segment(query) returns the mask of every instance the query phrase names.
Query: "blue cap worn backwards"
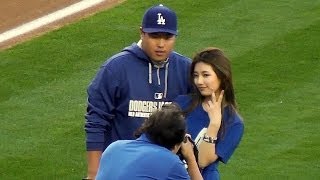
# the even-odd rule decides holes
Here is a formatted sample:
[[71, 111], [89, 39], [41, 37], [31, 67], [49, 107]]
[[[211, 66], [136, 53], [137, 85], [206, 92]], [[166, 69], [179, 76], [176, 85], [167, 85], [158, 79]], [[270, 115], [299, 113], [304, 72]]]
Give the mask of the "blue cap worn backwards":
[[169, 33], [176, 35], [178, 34], [177, 29], [177, 18], [176, 13], [167, 7], [160, 4], [161, 5], [154, 6], [148, 9], [145, 13], [143, 18], [142, 27], [142, 31], [148, 33], [164, 32]]

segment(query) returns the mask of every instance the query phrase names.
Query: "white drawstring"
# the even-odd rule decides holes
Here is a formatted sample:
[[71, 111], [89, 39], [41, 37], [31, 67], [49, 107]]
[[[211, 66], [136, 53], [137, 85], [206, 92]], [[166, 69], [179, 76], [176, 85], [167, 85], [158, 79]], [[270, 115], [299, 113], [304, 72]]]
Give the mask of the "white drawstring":
[[152, 84], [152, 66], [150, 62], [149, 63], [149, 84]]
[[160, 71], [160, 67], [158, 65], [157, 67], [157, 71], [158, 85], [160, 85], [161, 84], [159, 72]]
[[[165, 99], [167, 95], [168, 85], [168, 65], [169, 67], [168, 57], [164, 63], [166, 63], [165, 66], [165, 86], [164, 93], [164, 97]], [[164, 64], [162, 65], [158, 65], [154, 64], [154, 67], [158, 68], [157, 69], [157, 73], [158, 85], [161, 85], [160, 72], [160, 68], [162, 68]], [[149, 84], [152, 84], [152, 68], [153, 68], [151, 63], [149, 61]]]
[[164, 94], [164, 98], [166, 98], [167, 93], [168, 79], [168, 71], [169, 61], [166, 65], [165, 74], [165, 87]]

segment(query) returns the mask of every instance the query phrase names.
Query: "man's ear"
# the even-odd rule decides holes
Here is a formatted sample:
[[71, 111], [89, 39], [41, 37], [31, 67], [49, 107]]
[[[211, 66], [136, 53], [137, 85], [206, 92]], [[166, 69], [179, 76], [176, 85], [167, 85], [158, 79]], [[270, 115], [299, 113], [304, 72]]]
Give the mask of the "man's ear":
[[140, 39], [142, 39], [145, 33], [145, 31], [144, 33], [141, 26], [139, 30], [140, 32]]

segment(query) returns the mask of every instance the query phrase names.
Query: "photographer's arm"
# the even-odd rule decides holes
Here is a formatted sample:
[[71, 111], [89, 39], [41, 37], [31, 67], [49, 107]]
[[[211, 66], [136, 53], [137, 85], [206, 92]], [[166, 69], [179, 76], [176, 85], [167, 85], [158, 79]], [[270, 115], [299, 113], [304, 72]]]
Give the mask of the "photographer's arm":
[[198, 166], [196, 161], [194, 157], [191, 159], [186, 159], [188, 167], [188, 172], [191, 178], [191, 180], [203, 180], [203, 178], [201, 174]]

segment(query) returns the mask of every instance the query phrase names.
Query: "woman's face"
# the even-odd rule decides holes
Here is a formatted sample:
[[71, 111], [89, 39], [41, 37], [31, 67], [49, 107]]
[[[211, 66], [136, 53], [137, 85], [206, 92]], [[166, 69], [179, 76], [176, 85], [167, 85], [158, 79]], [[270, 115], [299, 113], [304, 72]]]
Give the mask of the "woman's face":
[[202, 96], [211, 96], [214, 91], [216, 93], [221, 90], [220, 89], [221, 80], [219, 79], [214, 71], [210, 65], [206, 63], [200, 62], [196, 64], [194, 68], [194, 72], [193, 76], [194, 82], [197, 88], [198, 89]]

